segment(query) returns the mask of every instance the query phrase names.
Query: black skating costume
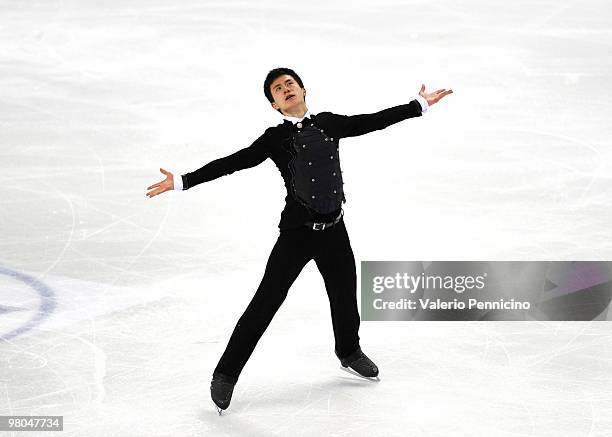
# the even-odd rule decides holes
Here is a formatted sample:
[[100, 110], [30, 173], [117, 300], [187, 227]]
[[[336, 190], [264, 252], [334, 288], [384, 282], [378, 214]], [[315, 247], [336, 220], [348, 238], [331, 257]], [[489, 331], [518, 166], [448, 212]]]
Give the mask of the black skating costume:
[[272, 159], [282, 175], [287, 191], [286, 202], [279, 225], [280, 233], [269, 257], [262, 280], [254, 296], [236, 325], [228, 344], [214, 372], [217, 377], [234, 384], [258, 342], [285, 298], [290, 287], [306, 264], [313, 258], [323, 277], [330, 303], [335, 342], [335, 353], [342, 362], [360, 351], [358, 331], [360, 323], [356, 298], [356, 270], [354, 257], [342, 215], [342, 204], [345, 200], [339, 154], [339, 139], [356, 136], [385, 128], [406, 119], [421, 116], [422, 108], [418, 100], [409, 103], [385, 109], [376, 113], [348, 116], [325, 112], [307, 117], [295, 124], [287, 120], [276, 126], [269, 128], [249, 146], [225, 157], [212, 161], [195, 171], [181, 175], [183, 190], [237, 171], [256, 166], [268, 158]]

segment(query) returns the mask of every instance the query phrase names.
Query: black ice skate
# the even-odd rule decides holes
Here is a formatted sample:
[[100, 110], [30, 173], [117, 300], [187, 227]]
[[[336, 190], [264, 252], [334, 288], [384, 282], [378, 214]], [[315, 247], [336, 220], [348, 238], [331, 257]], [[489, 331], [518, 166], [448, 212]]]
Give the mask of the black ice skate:
[[340, 359], [342, 365], [341, 369], [347, 372], [371, 381], [381, 381], [378, 377], [379, 372], [377, 367], [362, 351], [360, 347], [354, 353], [343, 359]]
[[216, 406], [219, 415], [221, 415], [222, 411], [228, 408], [232, 395], [236, 380], [223, 374], [213, 374], [213, 378], [211, 382], [211, 397]]

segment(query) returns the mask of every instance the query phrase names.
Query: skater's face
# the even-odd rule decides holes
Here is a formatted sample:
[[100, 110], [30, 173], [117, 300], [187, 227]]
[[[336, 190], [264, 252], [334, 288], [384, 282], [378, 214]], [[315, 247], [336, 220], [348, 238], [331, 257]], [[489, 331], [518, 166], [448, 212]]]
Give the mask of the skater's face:
[[289, 112], [291, 113], [300, 112], [300, 109], [305, 108], [305, 100], [306, 90], [300, 87], [296, 80], [292, 76], [285, 74], [274, 80], [270, 86], [271, 93], [274, 100], [272, 107], [276, 110], [280, 109], [284, 113]]

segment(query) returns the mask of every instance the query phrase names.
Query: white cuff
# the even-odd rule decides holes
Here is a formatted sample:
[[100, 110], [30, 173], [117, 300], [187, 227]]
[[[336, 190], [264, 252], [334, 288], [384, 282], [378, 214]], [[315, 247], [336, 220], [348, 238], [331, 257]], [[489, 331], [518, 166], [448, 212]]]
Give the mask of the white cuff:
[[183, 185], [182, 176], [180, 175], [174, 175], [174, 190], [183, 190]]
[[420, 105], [422, 109], [422, 114], [426, 113], [428, 109], [428, 105], [429, 106], [425, 98], [424, 99], [421, 95], [417, 95], [415, 98], [415, 100], [417, 100]]

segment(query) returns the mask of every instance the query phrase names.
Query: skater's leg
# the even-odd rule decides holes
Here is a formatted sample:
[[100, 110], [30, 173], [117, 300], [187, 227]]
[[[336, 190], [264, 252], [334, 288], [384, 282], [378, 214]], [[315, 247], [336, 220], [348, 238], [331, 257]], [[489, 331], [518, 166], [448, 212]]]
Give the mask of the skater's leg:
[[360, 322], [356, 297], [356, 273], [355, 260], [343, 219], [331, 229], [317, 231], [317, 250], [314, 257], [317, 266], [323, 277], [329, 300], [335, 340], [335, 351], [339, 358], [344, 358], [355, 352], [359, 347], [359, 338], [358, 333]]
[[305, 229], [294, 229], [281, 232], [270, 254], [262, 280], [252, 300], [237, 323], [226, 348], [214, 372], [223, 374], [237, 380], [242, 370], [252, 353], [257, 343], [286, 297], [289, 289], [307, 262], [311, 259], [306, 240], [307, 235]]

